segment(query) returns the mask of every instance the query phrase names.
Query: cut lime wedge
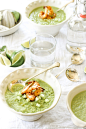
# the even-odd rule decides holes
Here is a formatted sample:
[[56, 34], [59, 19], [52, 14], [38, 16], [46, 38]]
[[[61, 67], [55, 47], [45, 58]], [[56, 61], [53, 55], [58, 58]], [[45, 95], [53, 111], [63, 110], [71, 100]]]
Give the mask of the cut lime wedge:
[[13, 64], [19, 60], [22, 56], [22, 52], [18, 52], [18, 53], [14, 55], [14, 57], [12, 61], [12, 65]]
[[30, 44], [34, 43], [36, 41], [36, 37], [34, 37], [34, 38], [30, 40]]
[[21, 66], [24, 62], [25, 60], [23, 54], [24, 54], [24, 50], [23, 52], [22, 50], [18, 52], [14, 52], [11, 57], [12, 63], [11, 67], [16, 67]]
[[21, 45], [25, 48], [29, 48], [29, 41], [26, 42], [22, 44]]
[[24, 62], [25, 60], [23, 56], [20, 57], [20, 58], [13, 63], [12, 63], [11, 67], [16, 67], [21, 66]]
[[21, 44], [23, 47], [28, 49], [29, 47], [30, 49], [30, 45], [28, 44], [31, 44], [35, 42], [36, 40], [36, 38], [34, 38], [30, 40], [26, 42], [25, 42], [22, 44]]
[[10, 61], [11, 59], [11, 63], [14, 57], [17, 53], [17, 51], [15, 51], [11, 54]]
[[8, 85], [8, 89], [12, 92], [16, 92], [22, 90], [24, 87], [25, 86], [19, 83], [15, 83], [17, 84], [12, 84]]
[[21, 50], [19, 51], [14, 51], [11, 55], [11, 59], [10, 57], [11, 62], [12, 62], [16, 54], [20, 53], [20, 51], [22, 56], [24, 52], [25, 51]]
[[2, 57], [0, 55], [0, 62], [2, 65], [6, 65], [5, 64]]
[[11, 56], [13, 52], [13, 50], [10, 50], [6, 49], [6, 55], [8, 59], [11, 59]]
[[0, 60], [1, 64], [2, 64], [6, 66], [11, 66], [11, 63], [9, 59], [3, 55], [0, 54]]
[[85, 65], [84, 72], [85, 74], [86, 72], [86, 67]]

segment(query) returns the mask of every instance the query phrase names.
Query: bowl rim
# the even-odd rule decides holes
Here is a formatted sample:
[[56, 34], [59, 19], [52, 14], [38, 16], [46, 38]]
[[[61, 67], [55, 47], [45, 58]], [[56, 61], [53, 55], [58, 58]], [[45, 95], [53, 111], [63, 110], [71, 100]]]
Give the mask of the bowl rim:
[[[9, 107], [9, 105], [7, 103], [6, 100], [3, 101], [5, 102], [5, 106], [7, 106], [7, 108], [11, 111], [19, 115], [22, 115], [22, 116], [34, 116], [34, 115], [42, 114], [54, 108], [57, 104], [61, 96], [61, 93], [62, 93], [62, 89], [61, 89], [61, 86], [60, 83], [58, 82], [59, 83], [59, 89], [60, 89], [59, 97], [55, 104], [53, 105], [53, 107], [50, 108], [50, 107], [42, 111], [39, 112], [36, 112], [36, 113], [22, 113], [22, 112], [18, 112], [12, 108]], [[27, 67], [27, 68], [21, 68], [21, 69], [18, 69], [18, 72], [19, 70], [24, 70], [24, 69], [38, 69], [38, 70], [41, 70], [41, 68], [37, 68], [37, 67]], [[7, 78], [11, 73], [16, 72], [17, 70], [16, 70], [10, 73], [3, 79], [1, 83], [4, 81], [5, 78]], [[56, 77], [50, 71], [46, 71], [46, 72], [49, 72], [49, 74], [51, 74], [53, 77]], [[2, 98], [1, 100], [3, 102]], [[57, 78], [56, 79], [57, 79]], [[58, 80], [57, 81], [58, 81]]]
[[7, 32], [19, 26], [22, 22], [22, 16], [20, 12], [16, 10], [12, 9], [3, 9], [5, 10], [0, 10], [0, 12], [2, 12], [6, 10], [11, 10], [16, 11], [20, 13], [20, 21], [14, 26], [10, 28], [9, 29], [9, 30], [0, 31], [0, 33]]
[[[86, 82], [83, 82], [83, 83], [75, 87], [71, 90], [68, 92], [66, 102], [67, 108], [71, 114], [72, 115], [79, 121], [83, 123], [81, 124], [85, 124], [86, 126], [86, 122], [83, 121], [77, 117], [75, 115], [71, 109], [68, 102], [69, 95], [70, 95], [72, 91], [80, 87], [84, 84], [86, 84]], [[84, 90], [83, 89], [83, 91], [84, 91]], [[81, 90], [81, 92], [82, 92], [82, 91]], [[79, 91], [79, 93], [80, 93], [80, 92]], [[77, 95], [77, 94], [76, 93], [76, 95]]]
[[[31, 2], [26, 6], [25, 11], [25, 15], [29, 22], [33, 23], [33, 24], [38, 26], [41, 27], [39, 26], [44, 27], [49, 27], [58, 26], [66, 22], [71, 16], [71, 15], [70, 13], [70, 17], [69, 17], [63, 21], [54, 25], [44, 25], [38, 24], [28, 18], [26, 14], [27, 7], [35, 1], [33, 1]], [[67, 9], [72, 10], [71, 8], [67, 6], [66, 8], [69, 8]], [[39, 2], [39, 0], [37, 0], [34, 2]], [[65, 8], [64, 11], [65, 12]], [[52, 0], [52, 2], [53, 2], [53, 1]], [[62, 3], [62, 2], [61, 1], [61, 3]], [[39, 5], [39, 7], [40, 7], [40, 6]], [[34, 7], [34, 9], [35, 9], [35, 8]], [[72, 11], [70, 11], [70, 12], [71, 12]], [[30, 11], [30, 13], [31, 13], [31, 12]], [[66, 14], [67, 13], [65, 13], [65, 14]]]

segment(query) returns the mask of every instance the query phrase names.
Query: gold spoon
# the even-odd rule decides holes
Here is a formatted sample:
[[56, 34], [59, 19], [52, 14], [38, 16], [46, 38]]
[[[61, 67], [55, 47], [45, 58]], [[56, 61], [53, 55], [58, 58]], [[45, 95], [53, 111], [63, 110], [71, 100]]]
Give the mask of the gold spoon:
[[74, 2], [74, 0], [73, 0], [69, 2], [63, 6], [59, 9], [58, 8], [57, 12], [61, 10], [62, 8], [67, 6], [69, 4]]
[[72, 57], [71, 56], [71, 61], [72, 63], [62, 70], [59, 74], [55, 76], [56, 78], [64, 71], [70, 66], [73, 64], [77, 65], [81, 64], [84, 60], [85, 59], [85, 55], [84, 54], [74, 53]]
[[78, 73], [76, 70], [77, 69], [68, 68], [66, 71], [66, 77], [71, 81], [76, 82], [80, 81], [81, 82], [86, 82], [81, 80], [80, 79]]
[[[55, 62], [54, 64], [46, 68], [41, 70], [41, 71], [36, 74], [33, 75], [33, 76], [26, 80], [25, 81], [19, 80], [16, 82], [14, 83], [20, 83], [25, 86], [26, 82], [35, 77], [49, 70], [53, 68], [61, 66], [60, 65], [60, 63], [59, 62]], [[10, 90], [12, 88], [10, 87], [14, 84], [10, 83], [8, 86]]]

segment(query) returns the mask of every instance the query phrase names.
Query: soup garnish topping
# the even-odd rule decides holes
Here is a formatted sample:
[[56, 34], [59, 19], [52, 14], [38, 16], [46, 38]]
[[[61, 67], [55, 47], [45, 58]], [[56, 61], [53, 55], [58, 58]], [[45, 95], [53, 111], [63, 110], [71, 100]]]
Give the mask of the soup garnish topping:
[[39, 17], [42, 19], [52, 19], [56, 17], [56, 15], [53, 11], [52, 7], [48, 6], [44, 6], [43, 8], [45, 9], [45, 12], [41, 11], [39, 14]]
[[32, 81], [28, 82], [28, 85], [27, 85], [23, 88], [21, 92], [22, 94], [26, 94], [26, 97], [30, 99], [32, 101], [34, 101], [37, 96], [42, 92], [44, 91], [44, 90], [37, 81]]

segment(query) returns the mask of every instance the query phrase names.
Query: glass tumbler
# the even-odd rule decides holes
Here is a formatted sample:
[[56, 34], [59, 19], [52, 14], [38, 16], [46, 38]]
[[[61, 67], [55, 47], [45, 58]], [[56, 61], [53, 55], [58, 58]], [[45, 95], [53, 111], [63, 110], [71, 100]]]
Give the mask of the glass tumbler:
[[56, 46], [56, 40], [52, 35], [44, 33], [45, 34], [37, 34], [34, 39], [36, 40], [32, 43], [31, 41], [30, 44], [30, 56], [31, 66], [35, 67], [44, 68], [45, 68], [51, 65], [55, 62], [55, 58]]

